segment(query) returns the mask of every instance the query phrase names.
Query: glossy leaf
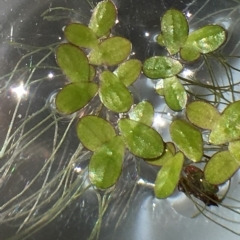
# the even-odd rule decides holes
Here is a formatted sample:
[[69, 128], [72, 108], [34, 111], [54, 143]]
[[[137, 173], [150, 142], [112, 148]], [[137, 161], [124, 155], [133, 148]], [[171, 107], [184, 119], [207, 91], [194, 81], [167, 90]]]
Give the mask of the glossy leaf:
[[164, 96], [164, 83], [165, 79], [160, 79], [157, 83], [155, 89], [158, 95], [163, 96]]
[[98, 88], [97, 84], [88, 82], [84, 82], [80, 83], [72, 83], [67, 85], [62, 89], [59, 92], [56, 97], [56, 106], [58, 110], [62, 113], [66, 114], [70, 114], [77, 111], [85, 106], [94, 96], [97, 92]]
[[179, 73], [182, 69], [183, 68], [180, 62], [172, 58], [164, 56], [157, 56], [149, 58], [144, 62], [143, 67], [143, 71], [146, 76], [153, 79], [171, 77]]
[[219, 119], [220, 118], [220, 114], [214, 106], [213, 106], [209, 103], [201, 101], [194, 101], [187, 105], [186, 112], [187, 118], [188, 118], [190, 122], [199, 127], [205, 129], [209, 129], [211, 130]]
[[98, 44], [98, 40], [96, 34], [88, 27], [82, 24], [78, 23], [71, 23], [65, 27], [64, 32], [66, 39], [71, 43], [77, 46], [87, 48], [93, 48], [97, 46]]
[[128, 86], [135, 82], [139, 76], [141, 72], [142, 65], [140, 61], [136, 59], [131, 59], [127, 61], [122, 63], [114, 72], [114, 73], [125, 86]]
[[110, 140], [111, 139], [116, 135], [115, 131], [112, 125], [107, 121], [99, 117], [95, 116], [87, 115], [89, 116], [82, 117], [78, 123], [77, 128], [77, 134], [83, 145], [87, 148], [92, 151], [94, 151], [99, 147]]
[[229, 143], [228, 149], [231, 154], [235, 159], [238, 163], [240, 166], [240, 141], [238, 140], [239, 141], [234, 141]]
[[151, 103], [147, 101], [142, 101], [138, 104], [137, 104], [129, 114], [129, 118], [133, 120], [138, 121], [150, 126], [152, 125], [153, 117], [154, 113], [154, 109]]
[[154, 192], [156, 197], [159, 198], [166, 198], [171, 195], [174, 191], [177, 185], [180, 178], [180, 174], [183, 166], [184, 159], [184, 155], [180, 152], [178, 152], [178, 153], [167, 161], [160, 170], [157, 176], [155, 183]]
[[213, 144], [222, 144], [239, 139], [240, 139], [240, 101], [236, 101], [228, 105], [225, 109], [218, 121], [215, 123], [211, 133], [209, 137], [209, 141]]
[[110, 30], [115, 24], [117, 15], [117, 11], [115, 6], [113, 2], [109, 0], [105, 0], [98, 3], [93, 12], [92, 16], [90, 20], [89, 27], [90, 28], [95, 32], [98, 37], [101, 37], [109, 35], [110, 31]]
[[181, 119], [176, 119], [178, 120], [173, 121], [170, 126], [170, 134], [172, 138], [172, 139], [180, 150], [184, 153], [186, 157], [195, 162], [196, 162], [200, 161], [203, 155], [203, 144], [201, 132], [195, 127], [186, 121]]
[[157, 131], [150, 127], [140, 122], [128, 119], [120, 119], [118, 123], [119, 130], [124, 139], [125, 143], [130, 151], [135, 155], [142, 158], [155, 158], [159, 156], [163, 153], [164, 149], [164, 145], [161, 137]]
[[225, 182], [231, 178], [233, 174], [237, 171], [239, 167], [239, 164], [232, 156], [229, 151], [220, 151], [213, 155], [206, 165], [204, 171], [205, 178], [209, 183], [217, 185], [221, 184]]
[[200, 53], [206, 54], [214, 51], [218, 49], [226, 40], [227, 36], [226, 32], [224, 28], [218, 25], [209, 25], [201, 28], [193, 32], [189, 35], [187, 40], [180, 52], [182, 58], [187, 61], [192, 61], [197, 59], [200, 55]]
[[184, 44], [186, 42], [188, 35], [189, 27], [188, 29], [188, 24], [187, 20], [185, 16], [181, 11], [174, 9], [169, 9], [163, 16], [161, 20], [161, 32], [162, 30], [163, 41], [167, 49], [171, 55], [176, 54]]
[[187, 94], [184, 87], [178, 79], [178, 78], [174, 76], [174, 77], [164, 79], [164, 92], [165, 100], [167, 104], [172, 110], [176, 111], [180, 111], [186, 106], [187, 100]]
[[124, 61], [129, 55], [131, 51], [132, 46], [130, 41], [124, 38], [120, 37], [110, 37], [101, 43], [94, 49], [90, 52], [89, 57], [89, 62], [94, 65], [103, 65], [105, 64], [111, 66], [116, 65]]
[[175, 148], [174, 144], [170, 142], [168, 142], [167, 144], [166, 142], [166, 147], [163, 153], [160, 157], [154, 159], [148, 160], [148, 159], [145, 161], [149, 164], [156, 166], [162, 166], [170, 159], [174, 156], [176, 151]]
[[127, 88], [124, 84], [120, 82], [116, 75], [112, 73], [109, 71], [104, 71], [100, 76], [100, 83], [99, 96], [103, 104], [110, 110], [116, 112], [126, 112], [129, 110], [133, 103], [133, 99], [131, 94]]
[[89, 177], [92, 184], [101, 189], [106, 189], [110, 187], [116, 183], [121, 173], [124, 154], [124, 149], [125, 149], [123, 140], [120, 136], [116, 136], [101, 146], [95, 151], [90, 160], [89, 167]]
[[85, 82], [89, 80], [89, 66], [88, 59], [84, 52], [77, 47], [74, 46], [70, 44], [66, 43], [67, 44], [61, 44], [58, 48], [56, 54], [57, 63], [63, 72], [68, 78], [71, 82]]

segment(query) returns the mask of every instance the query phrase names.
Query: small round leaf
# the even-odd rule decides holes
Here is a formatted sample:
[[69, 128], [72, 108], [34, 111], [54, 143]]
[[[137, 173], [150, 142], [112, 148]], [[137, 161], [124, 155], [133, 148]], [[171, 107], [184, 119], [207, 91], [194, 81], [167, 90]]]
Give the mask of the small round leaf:
[[169, 159], [168, 160], [163, 166], [160, 170], [157, 176], [155, 183], [154, 192], [156, 197], [159, 198], [166, 198], [171, 195], [174, 191], [177, 185], [180, 178], [180, 174], [183, 166], [184, 160], [184, 155], [180, 152], [178, 152], [178, 153]]
[[124, 38], [120, 37], [110, 37], [105, 40], [90, 52], [89, 57], [89, 62], [94, 65], [102, 65], [107, 64], [105, 65], [113, 66], [118, 64], [124, 61], [129, 55], [131, 51], [132, 45], [130, 41]]
[[83, 145], [87, 148], [92, 151], [94, 151], [99, 147], [110, 140], [111, 139], [116, 135], [115, 131], [112, 125], [107, 121], [99, 117], [95, 116], [89, 116], [91, 115], [83, 117], [79, 120], [77, 127], [77, 134]]
[[90, 160], [89, 167], [89, 177], [92, 184], [101, 189], [106, 189], [110, 187], [116, 183], [121, 173], [124, 154], [124, 148], [125, 150], [124, 143], [121, 136], [116, 136], [98, 148], [93, 154]]
[[187, 94], [184, 87], [183, 86], [176, 76], [173, 77], [164, 79], [164, 92], [165, 100], [167, 104], [172, 110], [176, 111], [180, 111], [186, 106], [187, 100]]
[[66, 114], [70, 114], [77, 111], [85, 106], [94, 96], [97, 92], [98, 88], [97, 84], [88, 82], [84, 82], [80, 83], [72, 83], [67, 85], [62, 89], [59, 92], [56, 97], [56, 106], [58, 110], [62, 113]]
[[79, 23], [71, 23], [64, 29], [64, 33], [67, 40], [71, 43], [77, 46], [87, 48], [93, 48], [98, 45], [98, 41], [97, 37], [93, 31], [91, 29], [84, 25]]
[[160, 167], [162, 166], [170, 159], [175, 155], [176, 150], [174, 144], [170, 142], [167, 142], [166, 145], [166, 147], [163, 153], [160, 157], [153, 159], [148, 160], [147, 158], [146, 162], [149, 164], [156, 166], [160, 166]]
[[200, 161], [203, 155], [203, 144], [201, 132], [195, 127], [188, 122], [184, 120], [180, 119], [176, 119], [178, 120], [173, 121], [170, 126], [170, 134], [172, 139], [180, 150], [184, 153], [186, 157], [195, 162], [196, 162]]
[[239, 139], [240, 139], [240, 101], [235, 101], [227, 106], [223, 112], [219, 119], [214, 125], [209, 137], [209, 141], [213, 144], [217, 145], [222, 144]]
[[163, 153], [164, 149], [164, 145], [161, 137], [157, 131], [150, 127], [140, 122], [128, 119], [120, 119], [118, 123], [119, 130], [122, 135], [127, 146], [130, 151], [135, 155], [142, 158], [155, 158], [159, 156]]
[[154, 109], [151, 103], [147, 101], [141, 101], [140, 103], [135, 106], [129, 114], [129, 118], [133, 120], [141, 122], [149, 126], [153, 125], [152, 124], [154, 112]]
[[116, 19], [117, 15], [117, 11], [115, 6], [113, 2], [109, 0], [105, 0], [98, 3], [93, 12], [92, 16], [90, 20], [89, 27], [90, 28], [95, 32], [98, 37], [101, 37], [109, 35], [110, 31], [110, 30], [115, 24]]
[[143, 71], [146, 76], [153, 79], [171, 77], [177, 74], [181, 71], [183, 67], [180, 62], [172, 58], [163, 56], [157, 56], [149, 58], [144, 62], [143, 67]]
[[59, 66], [63, 72], [68, 78], [71, 82], [85, 82], [89, 80], [89, 66], [88, 59], [84, 52], [77, 47], [67, 43], [65, 44], [61, 44], [57, 49], [56, 56], [57, 62]]
[[123, 62], [114, 72], [114, 73], [125, 86], [128, 86], [135, 82], [139, 76], [141, 72], [142, 65], [140, 61], [136, 59], [130, 59], [130, 60]]
[[199, 127], [205, 129], [209, 129], [211, 130], [219, 119], [220, 118], [220, 114], [214, 106], [213, 106], [209, 103], [201, 101], [194, 101], [187, 105], [186, 111], [187, 117], [188, 118], [190, 122]]
[[187, 20], [185, 16], [181, 11], [174, 9], [169, 9], [163, 16], [161, 20], [161, 32], [162, 30], [163, 41], [167, 49], [171, 55], [176, 54], [184, 44], [186, 42], [188, 35], [189, 27], [188, 29], [188, 24]]
[[120, 82], [116, 75], [112, 73], [109, 71], [104, 71], [100, 76], [100, 83], [99, 96], [103, 104], [110, 110], [116, 112], [126, 112], [129, 110], [133, 103], [132, 95], [124, 84]]
[[225, 182], [230, 179], [233, 175], [239, 168], [239, 164], [234, 158], [229, 151], [220, 151], [213, 155], [206, 165], [204, 171], [205, 178], [209, 183], [217, 185], [221, 184]]

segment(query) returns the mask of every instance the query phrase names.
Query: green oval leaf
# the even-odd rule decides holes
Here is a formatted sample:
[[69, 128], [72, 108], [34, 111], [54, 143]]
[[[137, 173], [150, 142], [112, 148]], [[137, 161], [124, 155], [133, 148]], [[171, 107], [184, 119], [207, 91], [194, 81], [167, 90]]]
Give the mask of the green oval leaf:
[[98, 88], [97, 84], [88, 82], [84, 82], [80, 83], [72, 83], [67, 85], [62, 89], [59, 92], [56, 97], [56, 106], [58, 110], [62, 113], [66, 114], [70, 114], [77, 111], [85, 106], [94, 96], [97, 92]]
[[170, 126], [170, 134], [172, 138], [172, 139], [180, 150], [184, 153], [186, 157], [195, 162], [196, 162], [200, 161], [203, 155], [203, 144], [201, 132], [195, 127], [188, 122], [184, 120], [180, 119], [176, 119], [178, 120], [173, 121]]
[[140, 103], [135, 106], [129, 114], [129, 118], [133, 120], [141, 122], [149, 126], [153, 125], [152, 124], [154, 112], [154, 109], [151, 103], [147, 101], [141, 101]]
[[67, 44], [62, 44], [57, 48], [56, 55], [57, 62], [59, 66], [63, 72], [68, 78], [71, 82], [85, 82], [89, 80], [89, 66], [88, 59], [84, 52], [77, 47], [74, 46], [66, 43]]
[[189, 28], [188, 29], [188, 24], [187, 20], [185, 16], [181, 11], [174, 9], [169, 9], [163, 16], [161, 20], [161, 29], [162, 33], [163, 41], [169, 53], [172, 55], [177, 53], [187, 40]]
[[237, 171], [239, 167], [239, 163], [233, 158], [229, 151], [220, 151], [213, 155], [206, 165], [204, 171], [205, 178], [209, 183], [217, 185], [221, 184], [225, 182], [231, 178], [233, 174]]
[[124, 38], [120, 37], [110, 37], [101, 43], [94, 49], [90, 52], [89, 57], [89, 62], [94, 65], [102, 65], [107, 64], [105, 65], [113, 66], [118, 64], [124, 61], [129, 55], [131, 51], [132, 46], [130, 41]]
[[117, 15], [117, 11], [115, 6], [113, 2], [109, 0], [105, 0], [98, 3], [93, 12], [92, 16], [90, 20], [89, 27], [90, 28], [95, 32], [98, 37], [101, 37], [109, 35], [110, 31], [110, 30], [115, 24], [116, 19]]
[[91, 157], [89, 165], [89, 178], [92, 184], [101, 189], [106, 189], [110, 187], [116, 183], [121, 173], [124, 154], [124, 143], [121, 136], [117, 136], [112, 139], [98, 148]]
[[100, 83], [99, 96], [103, 104], [110, 110], [116, 112], [126, 112], [129, 110], [133, 103], [132, 95], [131, 94], [124, 84], [120, 82], [116, 75], [112, 73], [109, 71], [104, 71], [100, 76]]
[[88, 27], [82, 24], [78, 23], [72, 23], [65, 27], [64, 32], [66, 39], [71, 43], [77, 46], [87, 48], [93, 48], [98, 45], [98, 40], [96, 34]]
[[164, 79], [164, 92], [165, 100], [167, 104], [172, 110], [176, 111], [180, 111], [186, 106], [187, 100], [187, 94], [184, 87], [183, 86], [176, 76], [173, 77]]
[[112, 125], [107, 121], [99, 117], [95, 116], [88, 115], [80, 119], [77, 126], [77, 134], [83, 145], [87, 148], [92, 151], [94, 151], [99, 147], [110, 140], [111, 139], [116, 135], [115, 131]]
[[143, 67], [143, 71], [146, 76], [153, 79], [171, 77], [179, 73], [182, 69], [183, 68], [180, 62], [172, 58], [163, 56], [157, 56], [149, 58], [144, 62]]
[[226, 30], [222, 27], [218, 25], [209, 25], [201, 28], [193, 32], [189, 35], [187, 40], [180, 52], [182, 58], [187, 61], [192, 61], [197, 59], [200, 55], [200, 53], [204, 54], [212, 52], [216, 50], [222, 45], [223, 45], [226, 40], [227, 36]]
[[163, 36], [164, 35], [160, 34], [156, 37], [158, 38], [156, 39], [158, 44], [163, 47], [165, 47], [164, 38], [163, 40]]
[[187, 118], [188, 118], [190, 122], [199, 127], [205, 129], [209, 129], [211, 130], [219, 119], [220, 118], [220, 114], [214, 106], [213, 106], [209, 103], [201, 101], [194, 101], [187, 105], [186, 112]]
[[160, 170], [157, 176], [155, 183], [154, 192], [156, 197], [159, 198], [166, 198], [171, 195], [174, 191], [177, 185], [180, 178], [180, 174], [183, 166], [184, 160], [184, 155], [180, 152], [178, 152], [178, 153], [167, 161]]
[[210, 132], [209, 140], [211, 143], [217, 145], [222, 144], [239, 139], [240, 139], [240, 101], [235, 101], [227, 106], [220, 117], [218, 121], [215, 123], [211, 133]]
[[131, 59], [127, 61], [122, 63], [114, 72], [114, 73], [125, 86], [128, 86], [135, 82], [139, 76], [141, 72], [142, 65], [140, 61], [136, 59]]
[[166, 147], [163, 153], [160, 157], [153, 159], [148, 160], [147, 158], [146, 162], [149, 164], [156, 166], [160, 166], [160, 167], [162, 166], [170, 159], [174, 156], [176, 151], [175, 148], [174, 144], [170, 142], [167, 142], [166, 145]]
[[122, 135], [127, 146], [132, 153], [137, 156], [143, 158], [155, 158], [159, 156], [163, 153], [164, 149], [164, 145], [161, 137], [157, 131], [150, 127], [140, 122], [128, 119], [120, 119], [118, 123], [119, 130]]
[[240, 150], [239, 152], [240, 148], [240, 141], [238, 140], [239, 141], [234, 141], [229, 143], [228, 149], [231, 154], [235, 159], [238, 163], [240, 166]]

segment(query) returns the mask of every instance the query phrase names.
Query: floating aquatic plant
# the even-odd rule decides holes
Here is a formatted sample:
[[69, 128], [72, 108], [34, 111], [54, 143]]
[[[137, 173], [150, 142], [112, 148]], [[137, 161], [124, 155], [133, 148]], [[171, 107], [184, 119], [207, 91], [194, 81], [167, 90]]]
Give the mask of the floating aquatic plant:
[[[132, 43], [126, 38], [114, 35], [112, 31], [117, 21], [117, 8], [112, 1], [107, 0], [98, 3], [94, 9], [88, 25], [76, 21], [68, 24], [64, 29], [65, 42], [51, 45], [44, 48], [33, 49], [29, 46], [25, 46], [29, 52], [21, 59], [1, 90], [2, 92], [9, 87], [14, 76], [20, 73], [29, 76], [23, 86], [26, 93], [30, 87], [38, 88], [47, 79], [33, 79], [34, 73], [37, 69], [45, 69], [44, 61], [55, 54], [57, 66], [52, 67], [63, 80], [60, 87], [40, 110], [34, 111], [34, 101], [30, 96], [27, 103], [27, 111], [20, 125], [15, 125], [17, 116], [24, 99], [18, 98], [0, 155], [2, 160], [0, 184], [8, 179], [13, 177], [20, 166], [29, 163], [24, 153], [29, 147], [33, 153], [32, 147], [46, 134], [51, 142], [51, 149], [40, 167], [41, 169], [29, 182], [25, 188], [12, 197], [1, 207], [3, 222], [18, 225], [18, 234], [9, 239], [26, 239], [56, 218], [63, 210], [77, 199], [84, 196], [88, 189], [93, 189], [99, 205], [99, 214], [95, 225], [90, 235], [90, 239], [98, 238], [104, 214], [112, 201], [118, 201], [118, 183], [128, 158], [137, 170], [141, 159], [158, 170], [154, 186], [148, 183], [157, 198], [167, 198], [177, 189], [191, 199], [200, 213], [214, 221], [213, 215], [208, 207], [223, 207], [238, 214], [235, 207], [226, 205], [227, 195], [221, 195], [221, 185], [230, 182], [234, 174], [239, 168], [240, 159], [239, 154], [239, 101], [235, 100], [236, 87], [232, 74], [234, 68], [218, 50], [227, 40], [227, 31], [218, 24], [203, 26], [189, 33], [189, 22], [181, 10], [169, 9], [161, 18], [161, 31], [156, 41], [169, 52], [169, 56], [154, 56], [144, 60], [143, 67], [139, 60], [131, 58]], [[181, 118], [173, 119], [169, 129], [172, 142], [164, 142], [161, 136], [152, 126], [154, 119], [154, 106], [147, 100], [135, 103], [130, 86], [140, 77], [141, 71], [149, 78], [162, 83], [156, 90], [165, 100], [170, 109], [178, 112], [184, 110]], [[204, 60], [203, 64], [206, 68], [212, 82], [204, 83], [194, 73], [192, 77], [184, 76], [185, 66], [200, 58]], [[46, 55], [34, 65], [20, 69], [20, 65], [24, 59], [42, 51]], [[224, 70], [230, 84], [222, 85], [218, 80], [213, 69], [215, 60]], [[76, 10], [55, 8], [42, 14], [48, 20], [64, 19], [68, 16], [54, 16], [54, 12], [59, 10], [77, 14]], [[24, 196], [38, 180], [42, 188], [28, 198]], [[202, 96], [191, 90], [192, 85], [205, 89], [207, 93]], [[116, 228], [126, 212], [129, 204], [126, 205], [120, 215]], [[66, 137], [76, 140], [78, 146], [71, 146]], [[190, 94], [196, 99], [204, 99], [205, 101], [189, 101]], [[226, 109], [220, 112], [218, 105], [226, 104]], [[130, 200], [136, 188], [136, 183], [128, 196]], [[68, 153], [72, 154], [68, 161], [64, 160]], [[230, 93], [233, 99], [229, 100], [225, 95]], [[207, 155], [210, 148], [214, 150], [212, 155]], [[39, 122], [41, 114], [48, 115]], [[214, 215], [228, 221], [226, 216]], [[210, 93], [214, 100], [206, 100]], [[41, 214], [41, 209], [50, 208]], [[59, 154], [61, 157], [60, 164], [58, 159]], [[50, 107], [51, 115], [47, 114]], [[118, 120], [112, 121], [113, 116]], [[228, 228], [235, 233], [239, 232]], [[17, 161], [20, 156], [21, 162]], [[54, 167], [59, 164], [59, 168]], [[20, 223], [16, 223], [16, 218]]]

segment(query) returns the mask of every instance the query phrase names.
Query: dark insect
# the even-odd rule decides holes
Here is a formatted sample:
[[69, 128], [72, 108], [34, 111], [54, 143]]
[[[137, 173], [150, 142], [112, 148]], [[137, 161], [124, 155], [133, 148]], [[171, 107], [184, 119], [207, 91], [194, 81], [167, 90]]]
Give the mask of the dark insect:
[[178, 187], [179, 191], [184, 192], [187, 196], [192, 195], [197, 198], [203, 202], [208, 206], [218, 206], [217, 202], [218, 203], [221, 201], [216, 194], [217, 193], [219, 189], [217, 185], [215, 185], [211, 184], [204, 179], [204, 175], [203, 171], [199, 168], [195, 166], [191, 165], [185, 167], [184, 172], [185, 172], [185, 176], [181, 176], [180, 181], [179, 179]]

